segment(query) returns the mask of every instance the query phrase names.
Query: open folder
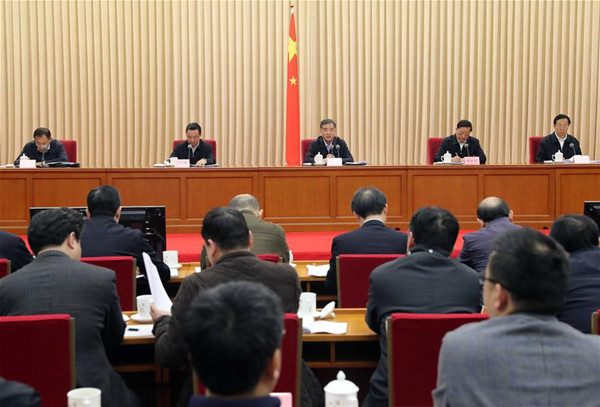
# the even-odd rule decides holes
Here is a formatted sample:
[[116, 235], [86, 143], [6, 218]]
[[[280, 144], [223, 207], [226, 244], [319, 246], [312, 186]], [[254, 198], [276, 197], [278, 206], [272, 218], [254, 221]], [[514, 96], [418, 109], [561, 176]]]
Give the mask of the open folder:
[[160, 310], [164, 311], [171, 312], [172, 303], [161, 281], [156, 267], [148, 254], [144, 252], [143, 257], [147, 277], [151, 294], [153, 298], [155, 306]]

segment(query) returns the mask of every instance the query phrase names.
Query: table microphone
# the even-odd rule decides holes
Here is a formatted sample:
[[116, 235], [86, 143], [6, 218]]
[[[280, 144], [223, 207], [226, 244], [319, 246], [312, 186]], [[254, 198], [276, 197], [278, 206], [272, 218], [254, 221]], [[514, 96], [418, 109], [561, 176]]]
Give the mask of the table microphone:
[[337, 158], [339, 158], [339, 155], [340, 145], [338, 144], [336, 145], [335, 146], [337, 154]]
[[190, 165], [191, 163], [191, 158], [192, 148], [194, 148], [190, 145], [192, 144], [188, 144], [188, 160], [190, 160]]
[[44, 145], [42, 148], [42, 159], [41, 166], [44, 167], [45, 165], [45, 154], [49, 149], [49, 145]]
[[467, 156], [470, 156], [469, 148], [469, 144], [467, 143], [465, 143], [464, 146], [467, 150]]
[[569, 146], [573, 151], [573, 156], [577, 155], [576, 154], [576, 152], [575, 148], [574, 143], [570, 143]]

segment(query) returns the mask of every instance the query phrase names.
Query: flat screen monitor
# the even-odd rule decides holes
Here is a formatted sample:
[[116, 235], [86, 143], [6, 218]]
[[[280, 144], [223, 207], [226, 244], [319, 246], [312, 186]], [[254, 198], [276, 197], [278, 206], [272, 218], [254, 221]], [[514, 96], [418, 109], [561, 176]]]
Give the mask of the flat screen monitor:
[[[162, 252], [167, 248], [166, 235], [166, 225], [165, 206], [122, 206], [119, 223], [126, 227], [140, 230], [155, 252], [162, 258]], [[56, 207], [30, 207], [30, 219], [37, 213], [49, 209], [56, 209]], [[87, 207], [70, 207], [81, 213], [87, 221], [86, 211]]]
[[585, 201], [584, 204], [584, 215], [588, 216], [593, 219], [598, 226], [600, 229], [600, 201]]

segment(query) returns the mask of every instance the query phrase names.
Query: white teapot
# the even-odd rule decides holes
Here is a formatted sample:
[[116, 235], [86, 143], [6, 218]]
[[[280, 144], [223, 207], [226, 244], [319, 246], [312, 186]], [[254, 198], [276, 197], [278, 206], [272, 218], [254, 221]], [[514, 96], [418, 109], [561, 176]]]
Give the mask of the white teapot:
[[562, 162], [564, 161], [564, 157], [562, 152], [561, 151], [557, 151], [553, 156], [552, 154], [552, 160], [556, 162]]
[[358, 392], [359, 388], [352, 382], [347, 380], [344, 372], [340, 370], [337, 375], [337, 379], [330, 382], [324, 387], [325, 395], [325, 407], [358, 407]]
[[324, 159], [320, 152], [318, 152], [314, 157], [314, 163], [317, 164], [323, 164], [323, 161]]
[[451, 152], [450, 154], [448, 150], [442, 157], [442, 161], [445, 163], [450, 163], [452, 161], [452, 157]]

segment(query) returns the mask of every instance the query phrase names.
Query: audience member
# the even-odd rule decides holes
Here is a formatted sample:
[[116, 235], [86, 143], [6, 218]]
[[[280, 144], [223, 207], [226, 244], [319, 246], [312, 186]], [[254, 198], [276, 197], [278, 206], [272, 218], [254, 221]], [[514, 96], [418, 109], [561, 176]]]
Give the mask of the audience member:
[[0, 258], [6, 259], [11, 262], [11, 272], [15, 272], [32, 261], [33, 257], [22, 239], [18, 236], [11, 233], [0, 231]]
[[325, 119], [320, 122], [320, 136], [312, 142], [311, 142], [304, 158], [304, 163], [314, 163], [314, 156], [320, 153], [324, 160], [325, 163], [327, 158], [342, 158], [342, 163], [353, 162], [354, 160], [346, 143], [344, 140], [336, 136], [337, 132], [336, 123], [331, 119]]
[[7, 381], [0, 376], [0, 406], [13, 407], [40, 407], [40, 396], [33, 388], [23, 383], [12, 381]]
[[187, 140], [176, 145], [171, 154], [170, 157], [175, 157], [179, 159], [190, 159], [190, 164], [192, 165], [196, 164], [200, 166], [203, 166], [207, 164], [215, 164], [216, 161], [213, 150], [211, 145], [201, 139], [201, 126], [195, 122], [191, 122], [186, 127], [186, 136]]
[[575, 155], [580, 155], [582, 154], [579, 142], [575, 137], [567, 133], [571, 122], [570, 117], [564, 114], [558, 114], [553, 121], [554, 132], [544, 137], [540, 142], [536, 156], [536, 161], [540, 163], [553, 160], [553, 155], [560, 151], [563, 155], [564, 159], [572, 158]]
[[440, 147], [434, 158], [435, 163], [442, 160], [442, 156], [448, 152], [452, 155], [452, 162], [462, 162], [464, 157], [479, 157], [480, 163], [485, 165], [486, 161], [486, 155], [481, 147], [478, 139], [473, 137], [470, 135], [473, 129], [471, 121], [466, 120], [460, 120], [457, 124], [455, 134], [449, 136], [443, 139], [440, 145]]
[[34, 130], [33, 137], [34, 140], [26, 143], [21, 152], [14, 162], [14, 166], [19, 166], [20, 158], [24, 155], [37, 162], [37, 166], [41, 166], [43, 163], [60, 162], [67, 162], [68, 158], [63, 145], [59, 140], [52, 139], [50, 129], [41, 127]]

